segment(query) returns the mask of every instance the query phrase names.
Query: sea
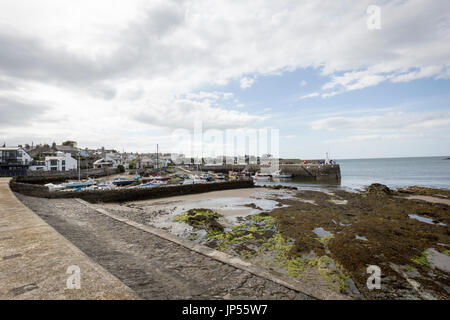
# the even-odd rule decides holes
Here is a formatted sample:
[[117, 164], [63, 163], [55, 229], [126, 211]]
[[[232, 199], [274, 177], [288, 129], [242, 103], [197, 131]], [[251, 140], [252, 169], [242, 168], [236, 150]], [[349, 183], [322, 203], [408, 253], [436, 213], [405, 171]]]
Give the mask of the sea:
[[295, 186], [301, 189], [330, 189], [361, 190], [373, 183], [380, 183], [392, 188], [406, 187], [415, 185], [435, 188], [450, 189], [450, 160], [444, 160], [449, 156], [442, 156], [440, 157], [414, 157], [392, 158], [350, 159], [335, 160], [340, 166], [342, 179], [338, 182], [307, 182], [295, 179], [283, 179], [266, 182], [257, 182], [258, 185], [279, 185]]

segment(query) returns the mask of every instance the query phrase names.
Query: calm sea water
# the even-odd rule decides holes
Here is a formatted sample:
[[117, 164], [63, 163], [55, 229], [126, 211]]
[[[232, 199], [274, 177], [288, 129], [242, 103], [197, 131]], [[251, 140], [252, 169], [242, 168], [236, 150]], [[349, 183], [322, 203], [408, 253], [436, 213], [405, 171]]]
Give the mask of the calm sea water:
[[340, 165], [342, 178], [340, 183], [306, 183], [301, 181], [289, 180], [269, 182], [263, 184], [273, 184], [294, 185], [302, 189], [344, 188], [345, 189], [361, 189], [373, 183], [382, 183], [392, 188], [405, 187], [415, 185], [438, 188], [450, 189], [450, 160], [442, 160], [447, 157], [412, 157], [410, 158], [391, 158], [369, 159], [358, 159], [336, 160]]

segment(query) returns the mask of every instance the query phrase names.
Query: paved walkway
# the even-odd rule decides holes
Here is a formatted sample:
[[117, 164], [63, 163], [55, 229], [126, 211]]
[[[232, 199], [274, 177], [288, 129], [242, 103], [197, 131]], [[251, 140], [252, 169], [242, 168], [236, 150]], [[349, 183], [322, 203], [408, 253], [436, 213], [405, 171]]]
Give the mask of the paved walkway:
[[[138, 299], [136, 293], [92, 260], [19, 201], [11, 191], [8, 184], [10, 178], [0, 178], [0, 299]], [[75, 274], [67, 274], [69, 266], [78, 266], [80, 271], [80, 289], [67, 289], [67, 279]], [[76, 279], [69, 283], [76, 284]]]
[[306, 295], [246, 271], [191, 250], [183, 246], [115, 219], [99, 212], [75, 199], [44, 199], [17, 195], [23, 202], [42, 218], [92, 259], [110, 272], [137, 293], [141, 298], [148, 299], [310, 299]]

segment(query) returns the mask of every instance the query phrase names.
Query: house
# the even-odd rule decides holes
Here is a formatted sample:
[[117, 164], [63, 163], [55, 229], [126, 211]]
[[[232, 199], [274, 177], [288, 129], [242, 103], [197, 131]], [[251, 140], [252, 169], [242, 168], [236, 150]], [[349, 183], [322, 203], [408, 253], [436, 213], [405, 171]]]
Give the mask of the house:
[[97, 160], [93, 163], [94, 168], [98, 169], [101, 168], [110, 168], [114, 167], [114, 162], [112, 160], [108, 160], [104, 158], [101, 158]]
[[153, 167], [156, 162], [151, 157], [147, 156], [143, 156], [143, 157], [139, 159], [139, 167], [140, 169], [144, 168]]
[[66, 153], [59, 151], [52, 155], [46, 156], [44, 161], [38, 161], [34, 163], [30, 168], [30, 170], [35, 171], [66, 171], [77, 170], [78, 167], [77, 160], [72, 157], [71, 153], [68, 152]]
[[26, 175], [26, 171], [33, 160], [29, 154], [21, 147], [0, 147], [0, 176], [13, 176]]
[[105, 156], [94, 162], [94, 168], [116, 168], [120, 165], [122, 165], [126, 170], [129, 166], [129, 162], [128, 164], [126, 155], [123, 155], [117, 152], [112, 152], [108, 153], [105, 153]]
[[73, 145], [54, 145], [52, 146], [53, 150], [65, 153], [65, 154], [69, 152], [72, 157], [76, 157], [79, 151], [77, 147]]

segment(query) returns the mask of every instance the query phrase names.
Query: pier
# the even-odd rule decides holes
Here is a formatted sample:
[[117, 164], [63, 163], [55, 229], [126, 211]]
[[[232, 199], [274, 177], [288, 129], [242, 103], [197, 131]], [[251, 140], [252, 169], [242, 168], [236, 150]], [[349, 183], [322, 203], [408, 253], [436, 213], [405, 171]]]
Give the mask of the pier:
[[[295, 178], [301, 178], [307, 180], [341, 180], [340, 164], [321, 164], [313, 163], [311, 164], [280, 164], [279, 168], [282, 172], [291, 174]], [[259, 171], [264, 167], [258, 164], [236, 165], [227, 164], [225, 165], [203, 165], [199, 168], [203, 171], [209, 171], [227, 173], [230, 171], [241, 171], [246, 170], [253, 173]]]

